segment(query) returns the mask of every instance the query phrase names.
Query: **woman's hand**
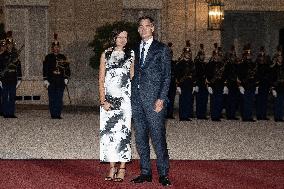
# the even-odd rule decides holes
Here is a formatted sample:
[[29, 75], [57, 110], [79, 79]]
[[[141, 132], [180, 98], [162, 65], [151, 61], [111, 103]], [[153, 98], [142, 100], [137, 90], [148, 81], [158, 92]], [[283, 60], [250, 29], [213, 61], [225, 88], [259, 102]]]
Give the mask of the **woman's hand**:
[[111, 107], [111, 104], [108, 102], [106, 101], [102, 104], [101, 105], [105, 111], [109, 111]]

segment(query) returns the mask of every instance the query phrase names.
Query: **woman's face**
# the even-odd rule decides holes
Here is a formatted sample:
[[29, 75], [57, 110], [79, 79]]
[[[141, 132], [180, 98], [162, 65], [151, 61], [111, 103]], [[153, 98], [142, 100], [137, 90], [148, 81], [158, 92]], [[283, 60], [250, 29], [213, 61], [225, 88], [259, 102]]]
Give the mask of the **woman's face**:
[[124, 32], [119, 33], [117, 37], [116, 38], [116, 46], [119, 47], [124, 47], [127, 43], [127, 39], [128, 33], [126, 31], [122, 31]]

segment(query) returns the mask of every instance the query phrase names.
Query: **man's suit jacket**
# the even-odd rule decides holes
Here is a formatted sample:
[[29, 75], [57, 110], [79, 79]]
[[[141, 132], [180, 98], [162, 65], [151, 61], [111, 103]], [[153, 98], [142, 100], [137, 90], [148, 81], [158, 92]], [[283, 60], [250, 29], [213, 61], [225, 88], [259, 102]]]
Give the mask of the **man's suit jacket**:
[[135, 51], [135, 57], [134, 76], [132, 82], [132, 100], [135, 104], [136, 97], [140, 96], [142, 100], [143, 104], [154, 103], [158, 99], [164, 100], [165, 104], [167, 101], [167, 96], [170, 83], [171, 75], [171, 58], [170, 49], [164, 44], [154, 39], [150, 46], [144, 62], [143, 68], [139, 63], [140, 55], [140, 51], [139, 44]]

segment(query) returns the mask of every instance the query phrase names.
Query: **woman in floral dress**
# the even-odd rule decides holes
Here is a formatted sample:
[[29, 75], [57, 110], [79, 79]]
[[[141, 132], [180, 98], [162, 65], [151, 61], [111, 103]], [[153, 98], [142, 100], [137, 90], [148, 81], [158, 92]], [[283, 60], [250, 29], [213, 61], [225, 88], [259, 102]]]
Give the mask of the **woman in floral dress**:
[[[121, 182], [124, 180], [126, 162], [131, 161], [131, 148], [130, 144], [131, 140], [131, 104], [130, 100], [131, 94], [131, 83], [130, 81], [134, 73], [133, 65], [134, 63], [134, 52], [129, 48], [127, 48], [127, 31], [119, 29], [115, 29], [112, 33], [113, 35], [111, 41], [111, 47], [104, 51], [101, 56], [100, 63], [99, 82], [100, 112], [100, 162], [110, 162], [110, 170], [105, 180]], [[116, 168], [116, 163], [120, 162], [119, 168]]]

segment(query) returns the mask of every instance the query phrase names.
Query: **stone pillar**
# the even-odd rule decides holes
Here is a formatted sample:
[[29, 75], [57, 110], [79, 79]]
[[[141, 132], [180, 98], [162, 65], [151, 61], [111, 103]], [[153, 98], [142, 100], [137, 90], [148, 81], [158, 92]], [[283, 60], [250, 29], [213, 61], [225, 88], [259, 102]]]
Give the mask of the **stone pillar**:
[[16, 47], [19, 49], [23, 44], [24, 46], [23, 50], [21, 51], [20, 58], [22, 65], [23, 83], [17, 91], [17, 96], [43, 96], [46, 92], [42, 87], [42, 62], [44, 57], [48, 52], [48, 33], [49, 29], [48, 16], [48, 12], [49, 0], [5, 0], [3, 6], [4, 7], [5, 27], [6, 31], [13, 30], [13, 36], [16, 43]]

